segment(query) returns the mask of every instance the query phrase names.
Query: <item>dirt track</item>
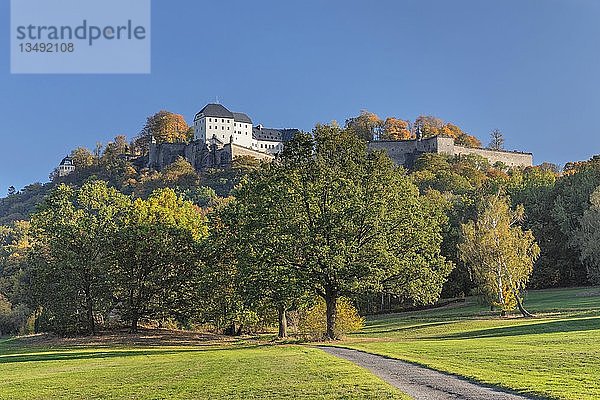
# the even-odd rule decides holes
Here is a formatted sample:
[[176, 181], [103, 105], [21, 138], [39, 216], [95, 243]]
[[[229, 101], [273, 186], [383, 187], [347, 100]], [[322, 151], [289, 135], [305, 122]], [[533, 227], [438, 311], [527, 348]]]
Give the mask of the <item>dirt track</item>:
[[365, 368], [406, 394], [417, 400], [443, 400], [450, 399], [473, 400], [523, 400], [532, 398], [504, 391], [497, 388], [477, 384], [452, 375], [443, 373], [409, 363], [350, 349], [323, 346], [319, 348], [328, 353], [350, 361], [357, 365]]

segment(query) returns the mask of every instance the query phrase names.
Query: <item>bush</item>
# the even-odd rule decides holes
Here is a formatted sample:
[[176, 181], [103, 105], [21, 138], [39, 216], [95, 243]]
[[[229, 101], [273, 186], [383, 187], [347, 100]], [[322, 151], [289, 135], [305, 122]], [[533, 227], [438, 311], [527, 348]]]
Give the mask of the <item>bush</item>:
[[[326, 305], [324, 300], [319, 298], [313, 306], [300, 311], [299, 316], [299, 321], [298, 326], [300, 333], [312, 339], [321, 339], [325, 337], [327, 325], [326, 320]], [[337, 300], [336, 312], [337, 310], [335, 329], [335, 333], [336, 337], [341, 337], [351, 332], [358, 331], [364, 327], [364, 318], [360, 317], [356, 309], [348, 299], [342, 298]]]
[[30, 310], [25, 306], [21, 304], [13, 307], [9, 301], [0, 294], [0, 336], [17, 334], [22, 333], [29, 333], [29, 321], [31, 314]]

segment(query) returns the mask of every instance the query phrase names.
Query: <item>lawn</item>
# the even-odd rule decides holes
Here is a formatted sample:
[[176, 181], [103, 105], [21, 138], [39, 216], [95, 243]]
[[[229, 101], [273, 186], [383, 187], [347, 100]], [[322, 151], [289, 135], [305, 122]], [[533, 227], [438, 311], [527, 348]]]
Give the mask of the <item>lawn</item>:
[[313, 348], [293, 345], [267, 346], [251, 346], [229, 345], [224, 346], [142, 347], [122, 347], [39, 349], [32, 351], [32, 347], [21, 347], [13, 341], [0, 342], [0, 399], [213, 399], [217, 398], [238, 399], [279, 399], [285, 397], [319, 399], [406, 399], [404, 395], [363, 369]]
[[[66, 341], [50, 342], [43, 340], [31, 343], [24, 339], [0, 339], [0, 399], [190, 399], [235, 398], [276, 399], [288, 397], [318, 399], [404, 399], [404, 395], [367, 371], [309, 346], [297, 345], [269, 345], [262, 341], [230, 342], [208, 337], [191, 344], [189, 335], [165, 345], [164, 339], [137, 342], [105, 340], [73, 342]], [[537, 319], [524, 319], [514, 315], [502, 319], [472, 298], [464, 302], [433, 310], [403, 313], [369, 318], [365, 329], [336, 344], [414, 362], [483, 382], [498, 385], [525, 393], [560, 399], [600, 399], [600, 290], [591, 288], [530, 291], [525, 306], [539, 315]]]
[[592, 288], [530, 291], [525, 305], [540, 316], [535, 319], [525, 319], [515, 316], [500, 319], [472, 298], [463, 303], [440, 309], [375, 317], [368, 320], [366, 328], [361, 332], [348, 338], [342, 345], [370, 352], [410, 361], [484, 382], [498, 385], [526, 393], [561, 399], [600, 399], [600, 290]]

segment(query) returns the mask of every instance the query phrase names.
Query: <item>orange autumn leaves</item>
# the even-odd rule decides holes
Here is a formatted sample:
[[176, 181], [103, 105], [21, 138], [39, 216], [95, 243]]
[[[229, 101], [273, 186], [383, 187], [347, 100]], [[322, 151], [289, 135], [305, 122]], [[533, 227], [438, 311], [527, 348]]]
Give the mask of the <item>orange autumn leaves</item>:
[[363, 110], [359, 116], [351, 118], [346, 121], [346, 127], [353, 129], [360, 137], [366, 140], [402, 140], [415, 139], [418, 126], [424, 138], [440, 135], [447, 136], [454, 138], [457, 145], [462, 145], [468, 147], [481, 147], [481, 142], [475, 137], [464, 132], [457, 126], [432, 116], [419, 116], [412, 124], [410, 121], [388, 116], [385, 120], [380, 118], [377, 114]]

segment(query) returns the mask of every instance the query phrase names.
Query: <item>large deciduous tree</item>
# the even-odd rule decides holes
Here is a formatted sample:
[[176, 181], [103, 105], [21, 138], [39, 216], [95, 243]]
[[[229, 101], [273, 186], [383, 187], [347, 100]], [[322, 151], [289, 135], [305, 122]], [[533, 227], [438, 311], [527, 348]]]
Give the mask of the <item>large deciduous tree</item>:
[[179, 197], [170, 189], [163, 189], [155, 192], [146, 200], [136, 199], [129, 211], [122, 227], [118, 232], [114, 241], [118, 250], [114, 256], [116, 269], [114, 274], [117, 286], [117, 296], [121, 301], [124, 319], [130, 322], [131, 332], [137, 332], [139, 320], [143, 318], [165, 318], [174, 316], [183, 321], [184, 310], [188, 309], [194, 288], [190, 286], [199, 267], [199, 242], [208, 235], [205, 218], [197, 207]]
[[533, 316], [523, 308], [521, 296], [533, 271], [533, 264], [539, 255], [540, 250], [531, 231], [524, 231], [518, 224], [523, 221], [524, 215], [523, 206], [518, 206], [516, 210], [512, 210], [508, 200], [499, 194], [487, 197], [481, 205], [475, 220], [462, 225], [463, 240], [459, 245], [460, 258], [470, 267], [474, 280], [493, 305], [500, 307], [503, 314], [517, 306], [522, 314], [527, 317]]
[[594, 284], [600, 284], [600, 187], [594, 191], [590, 197], [590, 207], [584, 213], [581, 219], [580, 228], [577, 236], [580, 240], [581, 258], [587, 268], [588, 279]]
[[109, 271], [112, 264], [113, 238], [130, 205], [130, 199], [101, 181], [93, 181], [85, 184], [78, 190], [63, 184], [48, 195], [31, 221], [32, 260], [34, 264], [32, 271], [32, 284], [36, 292], [35, 305], [43, 308], [43, 317], [49, 327], [60, 331], [84, 330], [92, 334], [96, 332], [95, 317], [98, 312], [107, 311], [112, 300]]
[[287, 312], [294, 307], [298, 307], [307, 291], [306, 286], [299, 275], [297, 269], [299, 259], [294, 248], [295, 244], [288, 226], [285, 197], [289, 186], [286, 182], [286, 177], [279, 168], [265, 164], [261, 170], [253, 174], [234, 191], [235, 199], [219, 212], [222, 221], [226, 224], [231, 251], [235, 252], [238, 271], [238, 287], [248, 306], [258, 310], [264, 305], [276, 309], [278, 317], [278, 336], [282, 338], [287, 337]]
[[[275, 201], [282, 206], [276, 211], [282, 215], [277, 220], [279, 234], [283, 234], [289, 244], [276, 250], [287, 253], [285, 261], [311, 289], [325, 300], [327, 312], [327, 338], [335, 339], [336, 302], [340, 296], [369, 291], [380, 293], [384, 288], [418, 304], [431, 303], [437, 299], [451, 266], [440, 254], [442, 216], [418, 191], [400, 168], [381, 152], [368, 152], [365, 142], [359, 139], [351, 129], [345, 130], [335, 126], [318, 126], [311, 135], [300, 135], [287, 145], [275, 168], [279, 169], [281, 189], [276, 200], [269, 198], [263, 201]], [[264, 225], [257, 221], [256, 230], [264, 232]]]

